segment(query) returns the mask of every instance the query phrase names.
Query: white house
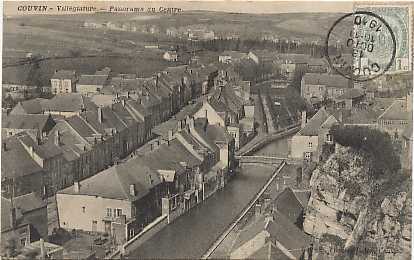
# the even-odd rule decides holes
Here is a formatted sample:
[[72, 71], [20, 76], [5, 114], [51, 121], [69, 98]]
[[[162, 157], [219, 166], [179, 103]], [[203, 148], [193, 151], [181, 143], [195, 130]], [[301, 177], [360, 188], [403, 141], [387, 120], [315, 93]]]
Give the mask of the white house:
[[178, 61], [178, 56], [176, 51], [168, 51], [163, 54], [163, 59], [169, 61]]
[[337, 124], [340, 121], [335, 116], [327, 112], [325, 108], [321, 108], [307, 123], [306, 116], [306, 112], [302, 112], [302, 129], [298, 133], [293, 136], [291, 140], [291, 144], [290, 157], [297, 159], [303, 159], [311, 161], [318, 161], [322, 151], [323, 144], [328, 143], [333, 143], [333, 139], [329, 131], [333, 125]]

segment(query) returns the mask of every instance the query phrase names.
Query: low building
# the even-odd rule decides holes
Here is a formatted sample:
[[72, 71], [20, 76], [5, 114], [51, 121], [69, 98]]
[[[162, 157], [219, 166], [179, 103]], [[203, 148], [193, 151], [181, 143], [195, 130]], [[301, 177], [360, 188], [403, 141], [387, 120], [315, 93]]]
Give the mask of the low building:
[[51, 99], [47, 100], [48, 101], [43, 102], [43, 107], [44, 113], [65, 117], [69, 117], [74, 115], [78, 115], [82, 112], [93, 110], [97, 110], [97, 106], [87, 97], [81, 94], [77, 93], [71, 93], [69, 94], [57, 95]]
[[56, 70], [50, 81], [51, 81], [51, 88], [52, 94], [58, 94], [71, 93], [76, 91], [76, 80], [77, 82], [76, 72], [72, 70]]
[[31, 115], [25, 114], [6, 114], [2, 113], [2, 134], [3, 138], [11, 136], [24, 131], [35, 137], [46, 137], [55, 125], [56, 123], [54, 119], [53, 119], [51, 115], [35, 114]]
[[260, 218], [243, 230], [236, 239], [230, 254], [230, 259], [264, 259], [273, 260], [286, 259], [309, 260], [312, 246], [312, 242], [311, 237], [306, 234], [291, 222], [282, 213], [275, 211], [268, 215]]
[[301, 160], [305, 159], [309, 161], [319, 161], [320, 156], [322, 153], [323, 145], [328, 143], [329, 144], [333, 143], [332, 135], [329, 132], [332, 126], [340, 122], [340, 112], [334, 115], [328, 112], [325, 108], [321, 108], [308, 122], [306, 116], [306, 112], [302, 112], [302, 121], [301, 130], [291, 138], [291, 142], [290, 157]]
[[410, 99], [406, 98], [407, 99], [402, 99], [396, 100], [379, 116], [377, 120], [379, 129], [389, 133], [391, 137], [395, 139], [400, 139], [401, 135], [408, 125], [411, 120], [412, 122], [412, 104]]
[[76, 91], [79, 93], [87, 95], [98, 93], [102, 90], [107, 83], [108, 77], [109, 76], [104, 74], [100, 74], [88, 75], [84, 74], [80, 76], [79, 80], [76, 84]]
[[321, 102], [324, 100], [332, 100], [344, 94], [345, 92], [353, 87], [351, 81], [340, 75], [325, 74], [315, 73], [306, 73], [303, 77], [301, 81], [301, 96], [309, 102], [313, 99], [319, 100]]
[[143, 227], [160, 215], [161, 210], [157, 205], [157, 201], [160, 201], [159, 192], [159, 187], [161, 181], [157, 172], [141, 164], [136, 160], [129, 160], [128, 162], [114, 166], [80, 182], [75, 182], [74, 185], [58, 192], [56, 198], [59, 216], [60, 227], [68, 230], [77, 229], [91, 232], [102, 233], [106, 233], [115, 238], [118, 244], [122, 244], [140, 232]]
[[363, 102], [365, 98], [365, 94], [363, 90], [356, 88], [353, 88], [345, 90], [345, 93], [341, 95], [334, 98], [335, 104], [336, 107], [339, 108], [352, 109], [352, 108], [357, 106]]
[[178, 55], [176, 51], [168, 51], [163, 54], [163, 59], [167, 61], [178, 61]]
[[244, 53], [236, 51], [226, 51], [220, 54], [219, 53], [218, 59], [219, 63], [223, 63], [227, 64], [232, 63], [238, 63], [242, 61], [243, 59], [247, 59], [248, 57], [247, 53]]
[[46, 204], [36, 193], [31, 193], [24, 195], [11, 198], [13, 199], [1, 197], [1, 237], [2, 235], [1, 244], [1, 256], [6, 257], [15, 257], [25, 247], [42, 238], [47, 238], [47, 213]]

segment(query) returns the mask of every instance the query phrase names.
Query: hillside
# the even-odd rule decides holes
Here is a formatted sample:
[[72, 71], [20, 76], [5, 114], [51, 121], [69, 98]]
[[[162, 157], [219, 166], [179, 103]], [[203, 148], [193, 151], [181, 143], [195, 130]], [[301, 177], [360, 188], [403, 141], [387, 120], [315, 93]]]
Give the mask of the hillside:
[[[411, 214], [411, 184], [407, 181], [400, 182], [391, 187], [381, 187], [384, 183], [380, 178], [373, 180], [369, 178], [369, 170], [372, 166], [372, 160], [365, 153], [349, 148], [337, 146], [335, 152], [319, 167], [313, 173], [311, 180], [312, 190], [304, 222], [304, 231], [318, 238], [318, 243], [314, 249], [314, 254], [318, 254], [321, 259], [330, 255], [342, 258], [349, 255], [355, 259], [367, 259], [370, 254], [388, 259], [409, 259], [410, 254]], [[382, 191], [380, 197], [374, 190], [380, 186]], [[379, 200], [378, 206], [375, 201]]]

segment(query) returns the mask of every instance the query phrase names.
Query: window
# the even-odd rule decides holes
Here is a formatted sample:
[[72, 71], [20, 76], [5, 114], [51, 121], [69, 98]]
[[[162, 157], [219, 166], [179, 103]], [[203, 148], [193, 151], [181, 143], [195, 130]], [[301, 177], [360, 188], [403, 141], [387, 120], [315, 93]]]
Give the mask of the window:
[[305, 159], [309, 160], [311, 157], [311, 152], [305, 152]]
[[309, 148], [312, 148], [312, 142], [309, 142], [308, 145]]
[[118, 217], [122, 215], [122, 209], [116, 209], [116, 216]]
[[82, 210], [82, 212], [85, 213], [86, 211], [86, 209], [83, 205]]
[[106, 216], [108, 217], [112, 217], [112, 209], [110, 208], [106, 208]]
[[130, 229], [129, 232], [129, 236], [131, 239], [134, 235], [135, 234], [134, 229]]
[[26, 246], [26, 238], [21, 238], [20, 241], [21, 246], [24, 246], [22, 247]]
[[333, 140], [332, 139], [332, 135], [331, 134], [327, 134], [326, 137], [327, 142], [332, 142]]

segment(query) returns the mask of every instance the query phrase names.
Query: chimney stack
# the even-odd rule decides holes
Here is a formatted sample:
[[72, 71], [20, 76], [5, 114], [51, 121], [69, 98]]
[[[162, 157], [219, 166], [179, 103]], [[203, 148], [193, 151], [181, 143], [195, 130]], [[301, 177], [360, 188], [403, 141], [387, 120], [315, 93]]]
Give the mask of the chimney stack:
[[12, 207], [11, 209], [10, 216], [10, 223], [12, 228], [15, 228], [17, 224], [16, 213], [16, 208]]
[[2, 145], [3, 151], [7, 151], [7, 146], [5, 142], [3, 142]]
[[306, 111], [304, 111], [306, 110], [302, 111], [301, 116], [301, 128], [305, 128], [304, 127], [306, 124], [307, 120], [306, 115]]
[[128, 90], [127, 94], [127, 98], [130, 99], [130, 92]]
[[98, 107], [98, 120], [101, 125], [103, 122], [103, 114], [102, 107]]
[[173, 137], [173, 131], [172, 130], [168, 130], [168, 141], [172, 141]]
[[123, 100], [121, 102], [123, 107], [125, 107], [125, 99], [121, 99]]
[[46, 259], [46, 253], [45, 249], [44, 240], [43, 238], [40, 238], [40, 256], [41, 258], [39, 259]]
[[131, 196], [136, 196], [135, 184], [130, 184], [130, 186], [129, 191]]
[[61, 145], [60, 144], [60, 134], [58, 129], [55, 133], [54, 140], [54, 144], [57, 146]]
[[75, 181], [74, 184], [74, 191], [75, 193], [79, 193], [80, 191], [80, 185], [79, 181]]

